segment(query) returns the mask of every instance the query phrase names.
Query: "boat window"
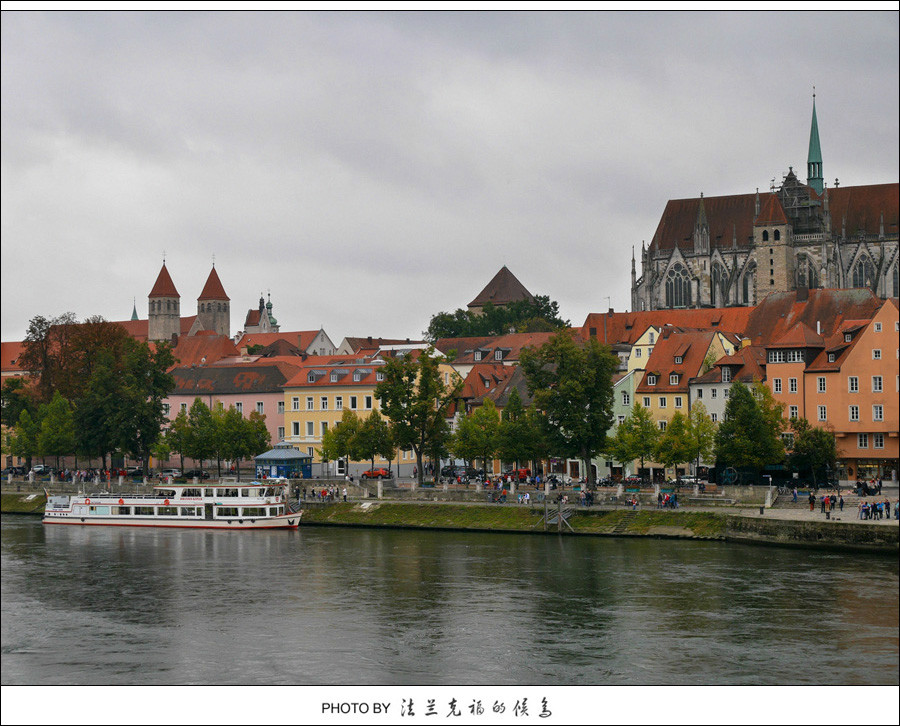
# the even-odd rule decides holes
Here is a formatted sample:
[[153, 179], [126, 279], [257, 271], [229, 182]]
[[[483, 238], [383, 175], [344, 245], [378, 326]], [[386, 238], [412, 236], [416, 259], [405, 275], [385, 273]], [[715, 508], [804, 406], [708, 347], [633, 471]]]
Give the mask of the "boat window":
[[117, 507], [111, 507], [111, 514], [124, 515], [131, 515], [131, 506], [119, 506]]
[[153, 515], [155, 512], [155, 508], [151, 506], [135, 506], [134, 509], [134, 515]]
[[175, 495], [175, 489], [158, 489], [157, 492], [157, 496], [168, 498], [173, 498]]
[[223, 489], [217, 489], [217, 496], [224, 497], [238, 497], [238, 492], [237, 488], [225, 488]]
[[93, 514], [102, 515], [108, 515], [110, 512], [110, 506], [93, 506], [93, 505], [89, 507], [89, 513]]
[[238, 517], [238, 507], [218, 507], [218, 511], [217, 513], [218, 517]]
[[181, 507], [179, 513], [182, 516], [196, 516], [196, 507]]
[[182, 497], [202, 497], [200, 488], [187, 488], [182, 491]]
[[204, 491], [204, 496], [208, 497], [212, 497], [214, 496], [212, 488], [206, 488]]
[[157, 507], [157, 516], [169, 516], [178, 515], [178, 507], [167, 506]]
[[249, 489], [245, 488], [243, 489], [241, 489], [241, 496], [244, 497], [248, 497], [250, 496], [249, 491]]
[[244, 507], [242, 510], [244, 516], [251, 517], [261, 517], [266, 515], [266, 507]]

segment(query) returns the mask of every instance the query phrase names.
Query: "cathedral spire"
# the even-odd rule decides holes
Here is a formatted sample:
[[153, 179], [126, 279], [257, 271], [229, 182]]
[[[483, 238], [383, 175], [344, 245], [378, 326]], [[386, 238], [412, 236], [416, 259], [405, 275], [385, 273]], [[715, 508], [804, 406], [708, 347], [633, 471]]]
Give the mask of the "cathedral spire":
[[809, 146], [808, 159], [807, 163], [808, 167], [807, 184], [820, 194], [824, 191], [824, 182], [822, 172], [822, 158], [817, 121], [815, 101], [815, 90], [813, 96], [813, 107]]

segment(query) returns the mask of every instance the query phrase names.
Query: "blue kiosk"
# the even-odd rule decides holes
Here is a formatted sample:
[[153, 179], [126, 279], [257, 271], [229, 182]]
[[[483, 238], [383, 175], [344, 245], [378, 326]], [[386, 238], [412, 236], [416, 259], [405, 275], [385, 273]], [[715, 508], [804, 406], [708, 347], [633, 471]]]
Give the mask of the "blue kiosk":
[[312, 457], [297, 450], [289, 444], [281, 443], [271, 450], [255, 457], [256, 471], [258, 477], [273, 478], [277, 477], [292, 478], [311, 478], [311, 469]]

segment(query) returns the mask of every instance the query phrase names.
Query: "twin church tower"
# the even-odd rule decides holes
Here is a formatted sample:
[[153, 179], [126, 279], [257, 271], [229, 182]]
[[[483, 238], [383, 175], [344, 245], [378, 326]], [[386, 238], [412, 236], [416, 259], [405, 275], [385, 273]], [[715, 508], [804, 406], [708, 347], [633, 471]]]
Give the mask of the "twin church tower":
[[164, 263], [149, 296], [149, 315], [148, 340], [172, 340], [174, 336], [186, 335], [191, 336], [207, 330], [211, 334], [230, 337], [230, 300], [225, 292], [214, 265], [200, 295], [197, 300], [197, 316], [182, 318], [180, 310], [180, 296]]

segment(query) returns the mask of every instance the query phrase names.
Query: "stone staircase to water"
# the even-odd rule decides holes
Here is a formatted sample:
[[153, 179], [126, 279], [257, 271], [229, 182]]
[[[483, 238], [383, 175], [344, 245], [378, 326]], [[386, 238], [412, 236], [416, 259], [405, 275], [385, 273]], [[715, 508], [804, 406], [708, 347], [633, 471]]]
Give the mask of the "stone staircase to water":
[[639, 512], [635, 510], [626, 510], [623, 516], [619, 522], [613, 529], [611, 533], [614, 534], [624, 534], [631, 524], [636, 518]]

